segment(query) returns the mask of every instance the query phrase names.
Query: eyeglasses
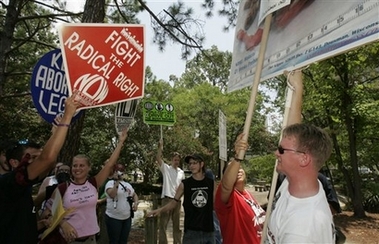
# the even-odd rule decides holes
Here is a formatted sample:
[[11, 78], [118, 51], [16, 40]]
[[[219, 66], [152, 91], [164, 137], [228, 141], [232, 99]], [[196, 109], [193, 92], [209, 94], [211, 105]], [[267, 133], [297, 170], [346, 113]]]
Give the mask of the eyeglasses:
[[277, 149], [279, 153], [280, 154], [284, 154], [285, 151], [291, 151], [299, 153], [301, 153], [305, 154], [305, 152], [296, 150], [295, 149], [291, 149], [283, 148], [280, 144], [277, 148]]

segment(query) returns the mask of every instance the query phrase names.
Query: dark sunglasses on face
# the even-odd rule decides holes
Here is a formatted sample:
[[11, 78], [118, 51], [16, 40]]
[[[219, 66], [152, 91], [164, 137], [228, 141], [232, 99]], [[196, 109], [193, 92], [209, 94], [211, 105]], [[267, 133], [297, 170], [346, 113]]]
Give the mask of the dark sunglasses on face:
[[291, 151], [299, 153], [301, 153], [305, 154], [305, 152], [296, 150], [295, 149], [291, 149], [283, 148], [280, 144], [277, 148], [277, 149], [279, 153], [280, 154], [284, 154], [285, 151]]

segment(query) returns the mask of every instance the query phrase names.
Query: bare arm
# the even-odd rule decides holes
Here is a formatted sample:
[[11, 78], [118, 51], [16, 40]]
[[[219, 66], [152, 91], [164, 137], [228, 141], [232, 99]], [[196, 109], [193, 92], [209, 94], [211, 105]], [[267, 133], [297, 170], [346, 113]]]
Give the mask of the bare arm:
[[46, 196], [46, 187], [45, 190], [38, 192], [38, 195], [33, 199], [34, 205], [35, 205], [37, 209], [41, 209], [42, 202], [43, 202]]
[[139, 199], [138, 196], [134, 191], [133, 198], [133, 211], [137, 211], [139, 202], [138, 203]]
[[160, 139], [158, 143], [158, 149], [156, 157], [156, 162], [160, 168], [161, 164], [162, 165], [163, 160], [162, 156], [163, 148], [163, 139]]
[[135, 203], [139, 201], [139, 199], [138, 195], [134, 192], [133, 196], [133, 200]]
[[110, 198], [115, 198], [117, 195], [118, 188], [119, 186], [119, 182], [118, 180], [114, 180], [114, 184], [112, 188], [107, 188], [106, 191], [107, 193]]
[[182, 196], [184, 192], [184, 186], [182, 182], [177, 189], [174, 198], [169, 203], [162, 207], [152, 211], [147, 214], [146, 217], [153, 217], [158, 215], [162, 212], [166, 212], [171, 210], [175, 208], [178, 203], [179, 205], [179, 200]]
[[[240, 161], [235, 159], [233, 159], [229, 164], [226, 169], [221, 182], [221, 200], [224, 204], [228, 203], [231, 194], [234, 189], [235, 184], [237, 179], [238, 172], [240, 168]], [[243, 140], [243, 133], [241, 133], [237, 138], [237, 139], [235, 143], [235, 151], [236, 155], [238, 155], [241, 150], [247, 151], [247, 142]]]
[[119, 140], [117, 145], [111, 156], [105, 165], [102, 169], [95, 177], [96, 181], [98, 186], [101, 186], [112, 171], [114, 166], [116, 163], [118, 159], [123, 145], [127, 137], [127, 128], [125, 128], [122, 132], [120, 136], [119, 135]]
[[68, 131], [69, 126], [64, 126], [70, 124], [73, 116], [74, 115], [79, 104], [74, 101], [74, 94], [65, 100], [65, 110], [62, 118], [60, 122], [60, 126], [58, 126], [45, 145], [39, 157], [36, 158], [32, 164], [27, 167], [28, 174], [28, 178], [31, 180], [35, 179], [45, 172], [52, 168], [56, 161], [56, 159], [65, 141], [66, 136]]
[[301, 123], [302, 119], [301, 112], [302, 103], [303, 89], [302, 72], [299, 70], [295, 71], [289, 75], [291, 85], [294, 87], [294, 91], [293, 91], [290, 110], [289, 112], [287, 124], [289, 125], [297, 123]]

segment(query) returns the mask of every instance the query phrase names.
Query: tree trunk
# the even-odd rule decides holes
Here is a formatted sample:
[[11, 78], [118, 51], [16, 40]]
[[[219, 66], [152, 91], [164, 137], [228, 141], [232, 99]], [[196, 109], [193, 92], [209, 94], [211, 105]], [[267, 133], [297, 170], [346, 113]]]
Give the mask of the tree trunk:
[[348, 171], [344, 165], [344, 163], [342, 157], [340, 148], [338, 143], [336, 134], [335, 133], [331, 133], [331, 137], [332, 139], [336, 157], [337, 162], [338, 166], [338, 171], [339, 169], [342, 173], [344, 177], [347, 187], [347, 191], [346, 193], [347, 195], [350, 199], [351, 201], [354, 197], [354, 189], [352, 181]]
[[353, 197], [352, 201], [354, 210], [354, 216], [362, 218], [366, 216], [365, 213], [363, 206], [363, 200], [361, 184], [361, 180], [358, 169], [358, 159], [356, 149], [356, 138], [355, 133], [353, 127], [353, 123], [352, 119], [348, 116], [345, 117], [345, 122], [346, 128], [348, 132], [350, 149], [350, 157], [353, 175]]
[[105, 16], [105, 0], [86, 0], [85, 7], [84, 5], [84, 10], [82, 20], [83, 23], [103, 23]]
[[[65, 143], [63, 152], [61, 152], [60, 159], [64, 162], [71, 162], [73, 156], [76, 155], [80, 146], [80, 135], [83, 128], [85, 116], [85, 111], [80, 118], [72, 124]], [[105, 16], [105, 0], [87, 0], [85, 4], [84, 9], [82, 20], [83, 23], [103, 23]]]
[[358, 160], [356, 144], [356, 137], [354, 115], [353, 116], [350, 108], [354, 105], [351, 97], [348, 92], [351, 86], [349, 80], [347, 59], [346, 61], [345, 59], [341, 67], [341, 71], [342, 71], [340, 76], [345, 88], [341, 95], [342, 105], [341, 110], [348, 135], [350, 160], [353, 176], [352, 186], [353, 190], [352, 195], [352, 201], [354, 212], [354, 216], [357, 217], [362, 218], [366, 216], [363, 206], [363, 200], [361, 184], [361, 179], [358, 170]]
[[71, 163], [74, 156], [78, 154], [78, 150], [80, 145], [80, 135], [83, 128], [85, 116], [85, 111], [83, 111], [82, 114], [79, 119], [75, 121], [71, 124], [70, 129], [68, 132], [67, 138], [58, 158], [58, 162]]

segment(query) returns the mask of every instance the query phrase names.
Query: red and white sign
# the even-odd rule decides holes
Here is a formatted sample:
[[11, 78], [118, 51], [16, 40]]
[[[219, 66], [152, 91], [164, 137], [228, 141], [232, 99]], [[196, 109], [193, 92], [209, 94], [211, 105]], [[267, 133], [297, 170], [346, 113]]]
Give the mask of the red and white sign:
[[144, 47], [144, 25], [118, 24], [95, 24], [81, 23], [79, 24], [62, 24], [59, 31], [60, 43], [65, 66], [68, 85], [70, 95], [78, 91], [75, 100], [80, 102], [79, 110], [122, 102], [143, 97], [144, 93], [145, 68]]

